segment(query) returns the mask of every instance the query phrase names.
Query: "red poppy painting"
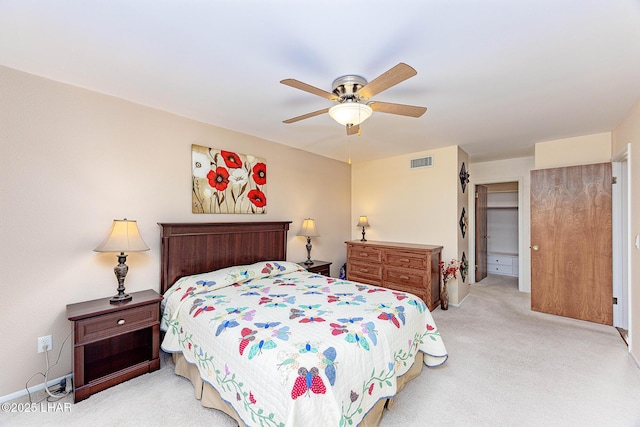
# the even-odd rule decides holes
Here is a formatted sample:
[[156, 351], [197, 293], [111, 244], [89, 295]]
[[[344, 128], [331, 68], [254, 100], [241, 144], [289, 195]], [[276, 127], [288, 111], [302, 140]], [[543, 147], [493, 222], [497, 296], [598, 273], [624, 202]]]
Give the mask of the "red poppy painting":
[[193, 144], [192, 149], [192, 213], [199, 213], [262, 214], [266, 213], [267, 199], [266, 193], [267, 175], [266, 160], [253, 156], [241, 154], [231, 151], [205, 147]]

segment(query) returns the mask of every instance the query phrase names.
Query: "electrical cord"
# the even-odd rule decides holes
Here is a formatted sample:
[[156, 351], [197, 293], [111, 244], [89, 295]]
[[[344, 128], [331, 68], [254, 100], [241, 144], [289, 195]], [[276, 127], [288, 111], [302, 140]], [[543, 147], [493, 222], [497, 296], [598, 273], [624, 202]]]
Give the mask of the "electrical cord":
[[48, 385], [48, 376], [49, 372], [53, 367], [57, 365], [60, 359], [63, 348], [72, 333], [71, 331], [64, 340], [61, 346], [55, 363], [50, 366], [48, 356], [49, 350], [45, 349], [46, 370], [43, 372], [39, 372], [31, 376], [27, 381], [25, 385], [25, 388], [29, 397], [29, 402], [33, 403], [31, 394], [28, 387], [29, 382], [36, 376], [41, 375], [44, 377], [44, 386], [45, 390], [49, 397], [46, 397], [35, 403], [39, 403], [46, 399], [48, 402], [50, 398], [58, 400], [64, 397], [69, 394], [69, 392], [60, 388], [57, 389], [58, 394], [53, 394], [50, 389]]

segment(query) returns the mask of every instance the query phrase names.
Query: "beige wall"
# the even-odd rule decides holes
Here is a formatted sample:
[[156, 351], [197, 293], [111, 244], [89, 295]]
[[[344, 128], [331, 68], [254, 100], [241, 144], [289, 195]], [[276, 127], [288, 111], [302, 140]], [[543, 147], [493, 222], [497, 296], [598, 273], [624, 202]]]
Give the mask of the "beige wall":
[[[518, 220], [519, 240], [518, 244], [519, 252], [518, 256], [519, 262], [519, 291], [530, 292], [530, 253], [529, 249], [530, 243], [530, 172], [534, 167], [534, 157], [526, 157], [512, 159], [486, 162], [474, 163], [470, 164], [471, 183], [472, 187], [469, 197], [470, 217], [475, 219], [475, 189], [474, 185], [507, 182], [518, 182], [518, 197], [519, 201]], [[470, 240], [472, 244], [470, 265], [475, 266], [475, 221], [471, 222]], [[475, 283], [475, 271], [470, 268], [471, 281]]]
[[535, 168], [538, 169], [564, 167], [580, 165], [593, 164], [611, 161], [611, 132], [600, 133], [556, 140], [541, 142], [535, 144]]
[[628, 170], [630, 175], [629, 183], [630, 201], [629, 206], [630, 236], [631, 246], [629, 253], [630, 281], [629, 279], [630, 302], [629, 332], [630, 336], [630, 351], [636, 362], [640, 367], [640, 249], [633, 245], [635, 240], [640, 234], [640, 99], [638, 99], [623, 121], [613, 130], [612, 151], [616, 160], [620, 155], [626, 152]]
[[[443, 246], [442, 260], [459, 258], [458, 247], [458, 222], [460, 215], [457, 202], [459, 187], [459, 149], [456, 145], [445, 148], [359, 163], [352, 164], [352, 240], [361, 238], [360, 230], [355, 227], [359, 215], [367, 215], [371, 226], [367, 230], [367, 239], [371, 240], [439, 245]], [[410, 169], [410, 159], [433, 155], [433, 167], [417, 169]], [[466, 295], [467, 287], [462, 288], [462, 293], [458, 294], [458, 286], [452, 286], [449, 290], [450, 302], [455, 305]]]
[[[336, 275], [345, 258], [344, 241], [350, 238], [354, 230], [350, 206], [350, 165], [261, 139], [215, 127], [118, 99], [0, 67], [0, 166], [3, 175], [0, 184], [1, 285], [0, 314], [3, 326], [2, 341], [0, 397], [24, 390], [25, 382], [35, 373], [45, 370], [45, 355], [36, 353], [36, 338], [45, 335], [53, 334], [53, 356], [57, 355], [71, 327], [66, 317], [66, 304], [114, 295], [117, 284], [113, 269], [117, 261], [115, 254], [92, 252], [106, 235], [113, 218], [137, 219], [143, 238], [152, 250], [128, 255], [127, 291], [159, 288], [159, 222], [186, 221], [203, 222], [293, 220], [289, 234], [289, 261], [301, 261], [306, 258], [305, 239], [296, 236], [304, 217], [315, 217], [321, 237], [314, 238], [312, 257], [333, 262], [332, 274]], [[191, 143], [267, 158], [268, 169], [268, 210], [266, 215], [196, 215], [191, 213]], [[59, 365], [52, 370], [50, 378], [56, 378], [71, 372], [71, 341], [65, 343]], [[41, 384], [44, 378], [36, 376], [29, 385]]]

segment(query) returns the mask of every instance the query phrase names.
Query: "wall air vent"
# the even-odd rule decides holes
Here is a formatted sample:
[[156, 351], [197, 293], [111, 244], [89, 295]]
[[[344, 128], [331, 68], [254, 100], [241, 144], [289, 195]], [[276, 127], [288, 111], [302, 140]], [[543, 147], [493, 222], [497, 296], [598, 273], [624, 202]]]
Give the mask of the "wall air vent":
[[421, 168], [432, 167], [433, 165], [433, 156], [425, 156], [427, 157], [423, 157], [411, 159], [410, 164], [410, 168], [412, 169]]

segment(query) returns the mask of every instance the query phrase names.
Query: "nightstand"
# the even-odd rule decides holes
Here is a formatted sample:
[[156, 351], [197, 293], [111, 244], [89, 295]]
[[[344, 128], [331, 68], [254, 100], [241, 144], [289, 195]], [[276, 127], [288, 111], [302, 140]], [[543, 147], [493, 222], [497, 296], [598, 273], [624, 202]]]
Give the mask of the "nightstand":
[[316, 260], [312, 260], [314, 264], [310, 265], [304, 264], [304, 261], [297, 263], [306, 268], [309, 272], [326, 276], [330, 276], [330, 270], [331, 262]]
[[159, 321], [161, 296], [153, 290], [130, 293], [133, 300], [123, 303], [111, 304], [108, 298], [100, 299], [67, 305], [67, 317], [73, 322], [74, 334], [73, 370], [74, 386], [74, 402], [78, 402], [98, 392], [142, 374], [154, 371], [160, 368], [159, 349]]

